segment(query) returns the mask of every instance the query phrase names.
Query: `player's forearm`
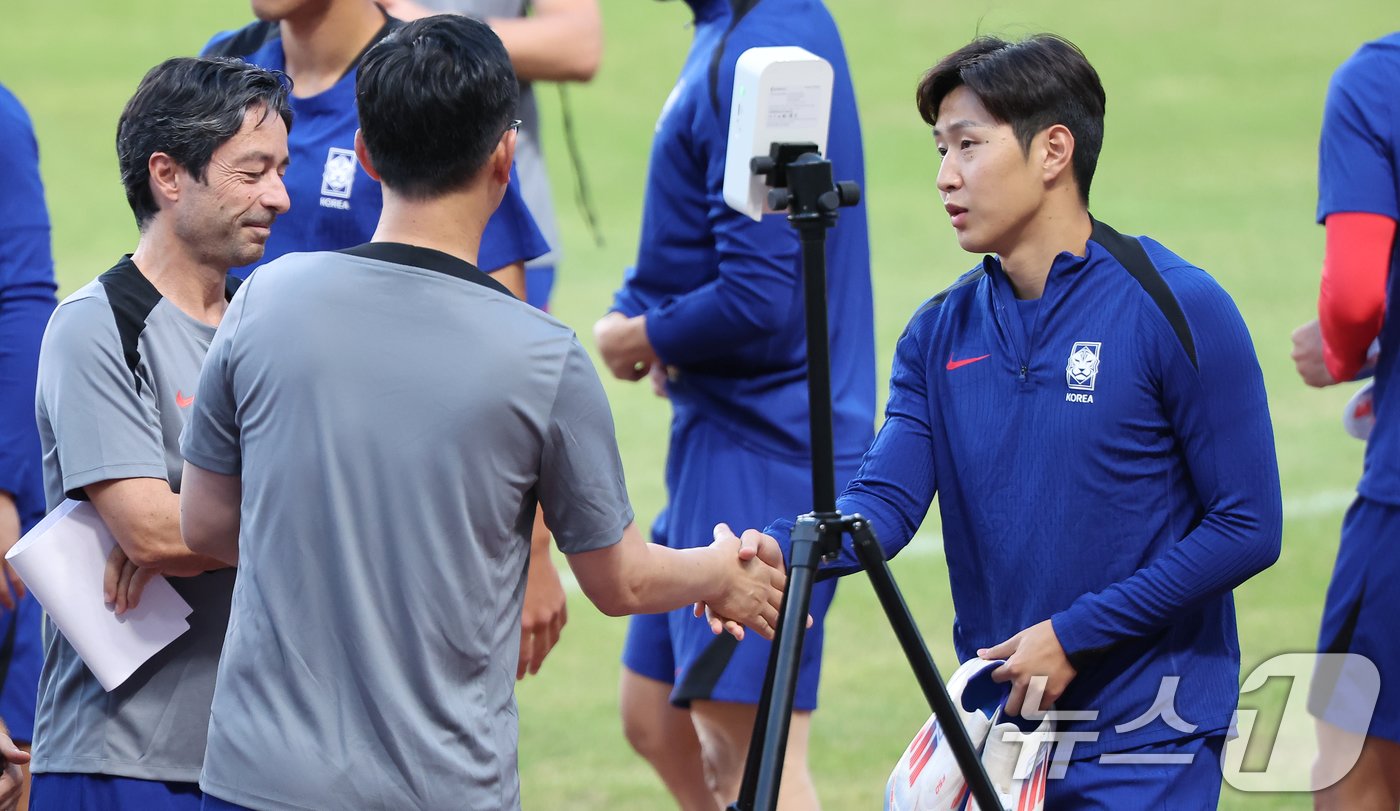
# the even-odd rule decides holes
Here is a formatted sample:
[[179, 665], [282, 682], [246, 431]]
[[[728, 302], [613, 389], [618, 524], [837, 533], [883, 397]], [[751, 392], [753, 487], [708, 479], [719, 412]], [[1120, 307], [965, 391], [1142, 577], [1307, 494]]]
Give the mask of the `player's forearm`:
[[1323, 341], [1323, 359], [1335, 380], [1352, 380], [1365, 364], [1370, 345], [1379, 333], [1385, 309], [1390, 260], [1396, 235], [1396, 221], [1380, 215], [1365, 213], [1342, 213], [1329, 216], [1326, 221], [1326, 247], [1319, 303], [1319, 320]]
[[238, 541], [241, 524], [241, 480], [239, 476], [214, 473], [187, 461], [184, 466], [182, 477], [183, 483], [179, 521], [183, 542], [191, 551], [229, 566], [236, 566], [238, 559]]
[[659, 357], [668, 364], [682, 366], [727, 358], [748, 357], [767, 339], [789, 328], [802, 315], [791, 285], [752, 284], [747, 280], [719, 279], [677, 297], [647, 312], [647, 338]]
[[1086, 595], [1053, 617], [1054, 627], [1068, 656], [1108, 647], [1123, 640], [1150, 635], [1170, 625], [1205, 601], [1227, 593], [1277, 560], [1281, 535], [1281, 518], [1276, 521], [1237, 514], [1213, 516], [1162, 556], [1132, 576], [1096, 594]]
[[645, 544], [643, 556], [631, 567], [624, 586], [612, 595], [617, 601], [599, 609], [612, 616], [664, 612], [697, 602], [717, 600], [722, 590], [724, 565], [708, 547], [676, 550], [655, 544]]
[[191, 576], [214, 569], [224, 568], [227, 564], [194, 551], [185, 544], [180, 531], [180, 497], [166, 488], [164, 494], [151, 487], [142, 487], [140, 491], [111, 486], [123, 482], [147, 481], [165, 484], [156, 480], [118, 480], [114, 482], [103, 482], [85, 488], [94, 506], [127, 557], [137, 566], [172, 576]]
[[709, 547], [676, 550], [643, 541], [634, 525], [629, 525], [621, 541], [613, 546], [569, 556], [569, 562], [584, 593], [599, 610], [611, 616], [669, 611], [698, 601], [705, 602], [719, 598], [726, 582], [727, 567], [735, 565], [735, 561], [721, 556]]
[[506, 46], [517, 75], [526, 81], [588, 81], [596, 74], [601, 62], [603, 47], [603, 34], [600, 14], [595, 0], [545, 0], [537, 3], [531, 16], [522, 18], [487, 18], [488, 23]]

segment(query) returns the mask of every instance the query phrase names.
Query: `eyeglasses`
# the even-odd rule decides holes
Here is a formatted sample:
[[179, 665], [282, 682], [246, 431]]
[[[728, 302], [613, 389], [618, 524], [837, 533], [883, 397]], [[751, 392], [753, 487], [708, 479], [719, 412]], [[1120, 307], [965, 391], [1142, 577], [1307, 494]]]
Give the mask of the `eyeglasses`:
[[505, 132], [518, 131], [519, 127], [522, 125], [523, 121], [519, 119], [513, 119], [507, 126]]

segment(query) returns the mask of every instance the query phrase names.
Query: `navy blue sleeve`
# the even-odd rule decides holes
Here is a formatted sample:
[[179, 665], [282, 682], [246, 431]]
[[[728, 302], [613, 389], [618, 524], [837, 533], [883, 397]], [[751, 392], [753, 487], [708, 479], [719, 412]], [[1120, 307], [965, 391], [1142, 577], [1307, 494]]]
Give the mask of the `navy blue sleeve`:
[[528, 209], [519, 190], [520, 184], [516, 169], [513, 163], [510, 172], [510, 182], [500, 205], [487, 222], [482, 238], [477, 266], [488, 273], [514, 264], [526, 262], [548, 253], [549, 246]]
[[0, 176], [6, 179], [0, 190], [0, 489], [15, 496], [22, 526], [26, 527], [43, 514], [44, 506], [40, 468], [40, 446], [35, 419], [35, 389], [40, 342], [47, 322], [56, 304], [50, 233], [38, 163], [37, 145], [27, 117], [13, 96], [0, 87], [0, 142], [8, 145], [0, 154]]
[[[782, 215], [769, 215], [757, 222], [731, 209], [723, 200], [723, 182], [727, 143], [726, 125], [721, 125], [707, 108], [698, 115], [692, 142], [706, 164], [707, 221], [718, 259], [717, 278], [688, 292], [673, 297], [645, 313], [648, 338], [657, 355], [667, 364], [685, 365], [732, 356], [761, 339], [784, 332], [802, 313], [790, 305], [801, 280], [798, 265], [799, 244], [794, 230]], [[618, 309], [626, 311], [626, 303], [620, 300]]]
[[1132, 575], [1100, 592], [1082, 596], [1051, 620], [1064, 650], [1071, 656], [1102, 649], [1127, 638], [1144, 636], [1162, 628], [1203, 600], [1219, 597], [1277, 560], [1281, 545], [1282, 513], [1279, 473], [1263, 378], [1247, 329], [1232, 299], [1203, 271], [1182, 266], [1162, 273], [1184, 310], [1196, 347], [1199, 369], [1194, 366], [1164, 317], [1152, 318], [1146, 361], [1159, 365], [1162, 409], [1180, 445], [1194, 490], [1205, 513], [1178, 543]]
[[[912, 324], [897, 343], [884, 422], [857, 473], [838, 499], [837, 510], [848, 515], [859, 513], [869, 521], [888, 559], [893, 557], [908, 544], [926, 516], [937, 489], [930, 411], [928, 404], [927, 356]], [[844, 575], [862, 569], [848, 537], [838, 559], [822, 566], [822, 572], [831, 575]], [[790, 547], [791, 520], [783, 519], [764, 530], [777, 539], [787, 554]]]

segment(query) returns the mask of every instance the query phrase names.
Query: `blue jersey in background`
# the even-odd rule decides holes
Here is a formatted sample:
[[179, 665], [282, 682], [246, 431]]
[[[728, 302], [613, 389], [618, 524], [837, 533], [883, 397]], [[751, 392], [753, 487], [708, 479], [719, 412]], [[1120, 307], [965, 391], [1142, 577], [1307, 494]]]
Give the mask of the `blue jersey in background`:
[[[284, 179], [292, 208], [277, 218], [260, 261], [232, 270], [234, 275], [243, 278], [254, 269], [287, 253], [342, 249], [371, 241], [382, 209], [382, 186], [365, 172], [354, 155], [354, 136], [359, 126], [355, 98], [356, 65], [332, 87], [312, 97], [290, 97], [293, 119], [289, 139], [290, 164]], [[476, 265], [489, 272], [548, 253], [549, 248], [520, 196], [518, 176], [512, 166], [511, 181], [501, 205], [486, 224]], [[242, 56], [249, 62], [271, 70], [286, 71], [285, 55], [275, 23], [255, 23], [242, 30], [218, 35], [203, 49], [205, 54]], [[229, 45], [251, 32], [265, 32], [268, 38], [248, 54], [229, 53]], [[388, 21], [384, 35], [399, 24], [396, 20]]]
[[[695, 37], [678, 81], [660, 113], [650, 158], [638, 255], [615, 298], [613, 309], [630, 316], [646, 314], [649, 341], [663, 362], [678, 369], [667, 389], [678, 419], [697, 412], [750, 447], [786, 461], [806, 464], [810, 453], [801, 263], [797, 233], [782, 215], [767, 215], [758, 223], [726, 206], [722, 192], [735, 61], [749, 47], [796, 43], [831, 62], [835, 77], [827, 150], [836, 178], [864, 183], [861, 135], [853, 88], [839, 34], [826, 9], [812, 0], [764, 0], [733, 27], [729, 0], [689, 0], [695, 14]], [[843, 210], [827, 241], [829, 313], [835, 446], [838, 460], [854, 461], [867, 448], [873, 435], [875, 363], [867, 213], [865, 203]], [[723, 50], [712, 80], [711, 67], [720, 46]]]
[[[4, 86], [0, 86], [0, 169], [4, 182], [0, 186], [0, 489], [14, 496], [23, 533], [45, 515], [40, 446], [35, 417], [35, 388], [39, 347], [46, 323], [56, 304], [49, 222], [39, 170], [37, 145], [30, 119], [18, 100]], [[15, 740], [31, 741], [38, 678], [44, 656], [39, 640], [41, 609], [32, 596], [25, 596], [17, 612], [0, 612], [0, 713]]]

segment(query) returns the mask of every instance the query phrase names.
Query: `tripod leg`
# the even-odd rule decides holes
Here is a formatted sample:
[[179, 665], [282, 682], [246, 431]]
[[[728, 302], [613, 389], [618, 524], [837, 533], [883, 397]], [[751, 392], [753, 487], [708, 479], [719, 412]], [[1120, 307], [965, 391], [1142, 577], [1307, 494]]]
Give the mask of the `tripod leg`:
[[893, 630], [940, 725], [979, 808], [986, 811], [1003, 807], [961, 720], [961, 714], [954, 706], [953, 702], [896, 583], [872, 528], [864, 519], [856, 516], [848, 519], [848, 529], [852, 536], [855, 550], [870, 579]]
[[822, 523], [812, 516], [802, 516], [793, 530], [788, 580], [775, 641], [770, 657], [763, 696], [758, 707], [753, 738], [750, 743], [748, 758], [738, 800], [729, 807], [732, 811], [771, 811], [776, 807], [805, 632], [816, 568], [820, 558]]

